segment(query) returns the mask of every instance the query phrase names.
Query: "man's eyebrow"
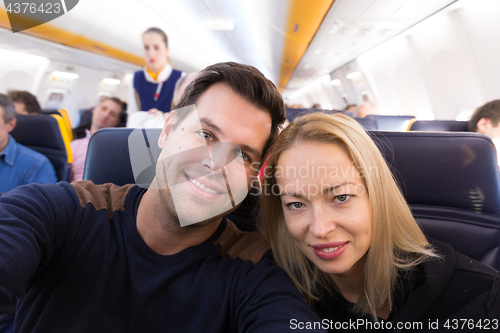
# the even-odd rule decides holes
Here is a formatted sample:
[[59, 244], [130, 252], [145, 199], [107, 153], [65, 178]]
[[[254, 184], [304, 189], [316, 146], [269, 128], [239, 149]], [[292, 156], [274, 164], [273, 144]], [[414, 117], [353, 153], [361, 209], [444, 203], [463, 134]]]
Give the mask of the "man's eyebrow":
[[209, 119], [205, 118], [201, 118], [200, 121], [203, 124], [213, 129], [217, 134], [222, 135], [223, 133], [223, 132], [219, 127], [212, 123]]
[[[351, 182], [347, 181], [342, 183], [341, 183], [324, 189], [322, 194], [324, 195], [327, 191], [329, 193], [333, 191], [337, 188], [342, 186], [351, 184], [352, 185], [356, 185], [358, 184]], [[280, 196], [291, 196], [299, 198], [304, 198], [304, 196], [302, 194], [298, 193], [282, 193], [284, 192], [280, 193]]]

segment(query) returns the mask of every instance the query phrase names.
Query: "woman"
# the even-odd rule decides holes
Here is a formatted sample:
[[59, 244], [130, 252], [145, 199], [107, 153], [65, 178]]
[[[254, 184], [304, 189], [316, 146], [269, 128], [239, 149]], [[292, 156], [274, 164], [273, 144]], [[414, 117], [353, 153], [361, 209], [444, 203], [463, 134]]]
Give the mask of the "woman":
[[144, 48], [144, 55], [147, 65], [143, 70], [135, 72], [133, 84], [136, 101], [138, 110], [145, 111], [157, 115], [171, 111], [172, 100], [176, 81], [181, 77], [182, 72], [174, 69], [168, 62], [168, 55], [169, 51], [168, 44], [168, 38], [164, 31], [158, 28], [152, 27], [145, 31], [142, 37]]
[[[500, 315], [500, 277], [498, 272], [453, 251], [449, 245], [433, 241], [431, 245], [417, 225], [378, 148], [355, 120], [343, 115], [328, 115], [315, 113], [297, 119], [282, 132], [271, 149], [263, 181], [263, 217], [261, 225], [271, 244], [276, 262], [285, 269], [311, 306], [332, 331], [340, 328], [364, 330], [387, 328], [397, 329], [397, 323], [409, 325], [422, 325], [421, 329], [446, 329], [447, 321], [451, 330], [454, 324], [453, 319], [471, 319], [476, 325], [480, 320], [490, 320], [490, 329], [498, 328]], [[353, 322], [361, 324], [355, 327], [347, 325]]]

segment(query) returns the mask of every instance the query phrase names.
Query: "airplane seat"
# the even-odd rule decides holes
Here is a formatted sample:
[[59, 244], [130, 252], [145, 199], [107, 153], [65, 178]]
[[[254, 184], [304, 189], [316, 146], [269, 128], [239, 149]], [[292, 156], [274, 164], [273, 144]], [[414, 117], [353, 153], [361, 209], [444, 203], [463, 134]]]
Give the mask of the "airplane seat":
[[406, 131], [411, 123], [415, 118], [414, 116], [405, 116], [397, 115], [399, 116], [383, 115], [368, 115], [364, 118], [371, 118], [376, 121], [378, 126], [378, 130], [385, 131]]
[[377, 122], [375, 119], [366, 117], [363, 118], [357, 117], [352, 118], [355, 119], [358, 123], [362, 125], [365, 130], [378, 130], [378, 127]]
[[311, 110], [306, 108], [297, 109], [291, 108], [287, 108], [286, 111], [286, 116], [288, 120], [290, 123], [293, 122], [294, 119], [302, 115], [304, 115], [310, 113]]
[[[155, 175], [155, 168], [157, 159], [161, 152], [157, 144], [162, 129], [156, 128], [143, 129], [140, 139], [147, 136], [147, 143], [145, 140], [140, 143], [143, 145], [136, 145], [129, 147], [129, 136], [134, 130], [134, 128], [105, 128], [96, 132], [90, 139], [86, 157], [83, 179], [92, 181], [96, 184], [112, 183], [121, 186], [128, 184], [140, 184], [146, 187], [150, 184]], [[258, 195], [254, 194], [257, 189], [253, 188], [251, 193], [236, 210], [226, 217], [236, 224], [242, 231], [256, 231], [256, 219], [254, 214], [258, 200]], [[139, 175], [136, 181], [131, 163], [131, 153], [134, 159], [142, 161], [141, 169], [143, 170]], [[150, 146], [150, 150], [146, 148]]]
[[286, 112], [287, 121], [292, 122], [297, 118], [304, 115], [311, 113], [318, 113], [316, 112], [330, 114], [342, 113], [344, 112], [338, 110], [320, 109], [314, 109], [306, 108], [298, 109], [288, 108], [287, 107]]
[[69, 172], [68, 161], [68, 155], [66, 147], [58, 122], [55, 118], [42, 115], [17, 115], [17, 124], [11, 134], [17, 142], [46, 156], [50, 161], [54, 167], [58, 180], [60, 181], [68, 179]]
[[434, 120], [432, 121], [415, 121], [411, 126], [409, 130], [412, 131], [445, 131], [464, 132], [468, 131], [468, 121], [440, 120]]
[[427, 236], [449, 243], [455, 250], [484, 263], [500, 271], [500, 176], [495, 148], [491, 140], [485, 136], [474, 133], [418, 132], [385, 132], [371, 131], [370, 134], [386, 159], [415, 217]]

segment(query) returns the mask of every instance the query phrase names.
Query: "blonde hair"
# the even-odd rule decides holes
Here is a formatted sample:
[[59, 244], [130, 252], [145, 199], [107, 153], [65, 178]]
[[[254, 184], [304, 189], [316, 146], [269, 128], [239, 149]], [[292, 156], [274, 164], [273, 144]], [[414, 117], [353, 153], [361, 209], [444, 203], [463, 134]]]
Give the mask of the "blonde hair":
[[259, 226], [266, 234], [273, 250], [275, 261], [286, 271], [303, 294], [310, 306], [321, 297], [320, 293], [325, 290], [334, 293], [337, 289], [330, 277], [318, 269], [300, 250], [295, 244], [286, 226], [279, 194], [272, 192], [277, 184], [275, 174], [277, 163], [282, 153], [291, 148], [296, 143], [314, 142], [335, 144], [343, 149], [360, 173], [365, 183], [370, 202], [373, 231], [371, 246], [366, 255], [364, 270], [364, 283], [360, 298], [355, 305], [357, 311], [371, 312], [376, 321], [376, 310], [388, 304], [392, 306], [392, 296], [396, 285], [398, 270], [410, 270], [428, 258], [436, 256], [416, 222], [382, 155], [376, 145], [356, 121], [344, 115], [331, 115], [314, 113], [296, 119], [280, 135], [270, 151], [263, 179], [262, 218]]

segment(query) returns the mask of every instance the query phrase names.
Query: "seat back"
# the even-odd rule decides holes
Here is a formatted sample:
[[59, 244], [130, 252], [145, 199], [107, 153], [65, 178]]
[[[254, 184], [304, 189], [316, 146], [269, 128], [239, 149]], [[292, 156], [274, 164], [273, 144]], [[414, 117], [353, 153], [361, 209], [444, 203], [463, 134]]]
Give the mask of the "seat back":
[[362, 125], [365, 130], [378, 130], [378, 127], [377, 122], [375, 119], [371, 118], [363, 117], [365, 118], [356, 117], [352, 119], [354, 119], [360, 124]]
[[43, 115], [17, 115], [17, 124], [11, 134], [17, 142], [46, 156], [50, 161], [54, 167], [57, 177], [59, 181], [67, 180], [69, 168], [68, 165], [68, 156], [65, 143], [59, 127], [58, 122], [54, 117], [50, 117]]
[[410, 124], [416, 118], [413, 116], [406, 116], [374, 115], [368, 115], [364, 118], [372, 118], [377, 122], [378, 130], [387, 131], [407, 131]]
[[[131, 163], [128, 139], [134, 128], [105, 128], [98, 131], [90, 138], [85, 163], [83, 180], [91, 180], [96, 184], [113, 183], [120, 186], [128, 184], [136, 183]], [[149, 161], [149, 156], [144, 156], [148, 161], [148, 165], [144, 169], [146, 172], [142, 177], [140, 184], [146, 184], [151, 182], [154, 177], [156, 161], [159, 154], [157, 152], [153, 161]], [[159, 150], [157, 142], [162, 129], [145, 129], [146, 137], [150, 139], [148, 143], [152, 149]], [[143, 153], [148, 154], [146, 146]], [[135, 153], [139, 154], [142, 152], [136, 151]]]
[[398, 183], [417, 220], [427, 235], [449, 243], [457, 250], [498, 270], [500, 269], [500, 176], [495, 149], [490, 139], [485, 136], [474, 133], [416, 132], [380, 132], [372, 131], [371, 135], [389, 164]]
[[467, 131], [468, 123], [467, 121], [440, 120], [434, 120], [432, 121], [416, 121], [411, 124], [410, 131], [456, 131], [454, 132], [463, 131]]

